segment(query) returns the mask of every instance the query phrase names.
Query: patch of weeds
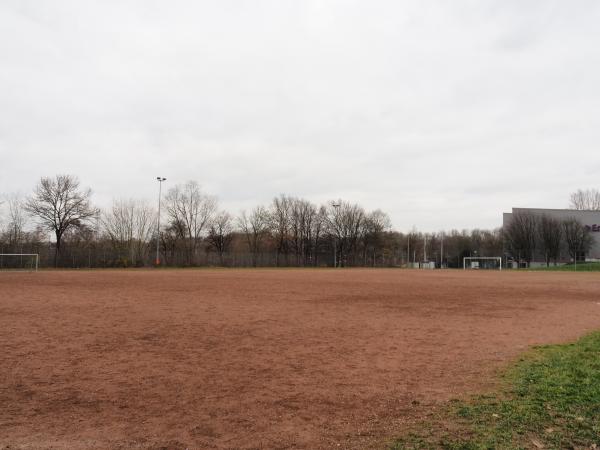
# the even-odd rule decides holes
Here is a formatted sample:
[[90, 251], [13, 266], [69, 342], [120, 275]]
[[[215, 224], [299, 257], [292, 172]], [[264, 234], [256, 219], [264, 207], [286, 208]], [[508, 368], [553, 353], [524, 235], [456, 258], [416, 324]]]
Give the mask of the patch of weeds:
[[497, 393], [473, 397], [465, 401], [451, 401], [435, 423], [421, 424], [405, 436], [401, 436], [390, 446], [391, 450], [437, 448], [452, 450], [563, 448], [600, 448], [600, 333], [593, 333], [572, 344], [544, 346], [536, 347], [505, 373], [503, 386]]

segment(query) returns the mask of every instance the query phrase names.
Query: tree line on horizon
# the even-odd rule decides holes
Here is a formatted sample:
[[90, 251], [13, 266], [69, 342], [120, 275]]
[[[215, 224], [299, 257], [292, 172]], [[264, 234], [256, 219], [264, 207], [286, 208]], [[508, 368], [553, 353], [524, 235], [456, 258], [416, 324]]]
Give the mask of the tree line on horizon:
[[[594, 242], [589, 228], [574, 217], [568, 217], [561, 219], [544, 214], [536, 214], [530, 211], [517, 211], [503, 230], [506, 253], [512, 257], [518, 265], [528, 267], [533, 260], [543, 260], [548, 267], [566, 259], [573, 262], [585, 261], [586, 255]], [[596, 189], [580, 189], [570, 194], [569, 203], [569, 209], [577, 210], [600, 211], [600, 191]]]
[[[533, 239], [526, 231], [526, 221], [503, 233], [501, 229], [425, 233], [415, 230], [405, 233], [393, 230], [389, 216], [381, 210], [368, 211], [359, 204], [340, 200], [318, 205], [305, 199], [283, 194], [274, 198], [270, 204], [260, 205], [236, 215], [221, 209], [216, 198], [204, 192], [196, 181], [189, 181], [169, 188], [163, 197], [158, 247], [160, 263], [166, 266], [281, 267], [318, 267], [322, 266], [355, 267], [399, 267], [423, 261], [433, 261], [439, 266], [461, 267], [464, 256], [502, 256], [507, 250], [525, 261], [545, 238], [539, 238], [542, 225], [535, 224], [535, 235]], [[82, 188], [78, 178], [71, 175], [59, 175], [52, 177], [42, 177], [29, 197], [6, 196], [0, 221], [0, 253], [39, 253], [42, 266], [85, 268], [90, 267], [140, 267], [155, 265], [157, 236], [157, 209], [146, 201], [137, 199], [116, 199], [110, 208], [100, 209], [92, 204], [90, 188]], [[581, 202], [600, 200], [600, 193], [595, 196], [589, 191], [580, 191], [571, 197]], [[561, 238], [568, 238], [563, 224]]]
[[587, 253], [593, 244], [593, 239], [588, 228], [574, 217], [559, 219], [544, 214], [540, 215], [524, 211], [520, 211], [512, 214], [512, 218], [503, 231], [507, 253], [511, 255], [520, 266], [529, 267], [533, 260], [543, 260], [548, 268], [552, 262], [555, 266], [568, 255], [568, 259], [573, 262], [584, 261]]

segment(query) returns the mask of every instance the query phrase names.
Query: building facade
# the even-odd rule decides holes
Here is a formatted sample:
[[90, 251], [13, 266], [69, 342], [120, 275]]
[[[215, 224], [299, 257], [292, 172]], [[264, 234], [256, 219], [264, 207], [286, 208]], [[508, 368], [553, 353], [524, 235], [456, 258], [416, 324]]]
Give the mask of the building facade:
[[[578, 261], [582, 260], [589, 261], [600, 261], [600, 211], [584, 210], [560, 209], [522, 208], [512, 208], [512, 212], [503, 214], [503, 229], [507, 230], [510, 223], [515, 214], [529, 214], [537, 218], [545, 216], [561, 221], [574, 219], [581, 223], [588, 230], [591, 241], [589, 249], [577, 257]], [[572, 262], [573, 258], [569, 253], [566, 243], [562, 242], [561, 248], [558, 262], [562, 264]], [[533, 253], [532, 266], [545, 265], [545, 258], [543, 252], [538, 247]], [[516, 259], [516, 255], [507, 255], [513, 259]]]

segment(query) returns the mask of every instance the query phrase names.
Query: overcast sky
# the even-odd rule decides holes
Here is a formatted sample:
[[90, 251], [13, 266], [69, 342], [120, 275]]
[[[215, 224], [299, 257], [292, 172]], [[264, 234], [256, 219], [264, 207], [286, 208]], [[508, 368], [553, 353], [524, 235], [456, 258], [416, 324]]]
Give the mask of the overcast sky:
[[165, 187], [194, 178], [233, 213], [270, 201], [276, 194], [285, 193], [321, 202], [337, 198], [388, 211], [397, 230], [416, 228], [427, 230], [500, 226], [503, 212], [514, 206], [565, 208], [570, 191], [600, 185], [600, 1], [332, 1], [324, 0], [222, 1], [49, 1], [1, 0], [0, 11], [0, 194], [15, 192], [29, 193], [40, 176], [69, 173], [78, 175], [84, 185], [92, 187], [96, 204], [108, 207], [114, 197], [156, 199], [158, 175], [169, 178]]

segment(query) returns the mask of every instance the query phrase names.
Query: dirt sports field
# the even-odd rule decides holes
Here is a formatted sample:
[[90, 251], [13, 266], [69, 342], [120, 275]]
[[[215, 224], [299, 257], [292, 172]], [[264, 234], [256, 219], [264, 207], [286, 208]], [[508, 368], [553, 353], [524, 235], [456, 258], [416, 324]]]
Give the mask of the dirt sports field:
[[206, 270], [54, 271], [35, 273], [0, 273], [0, 449], [313, 448], [384, 448], [386, 439], [445, 400], [489, 387], [497, 370], [533, 344], [567, 341], [600, 327], [600, 276], [593, 274], [386, 270]]

